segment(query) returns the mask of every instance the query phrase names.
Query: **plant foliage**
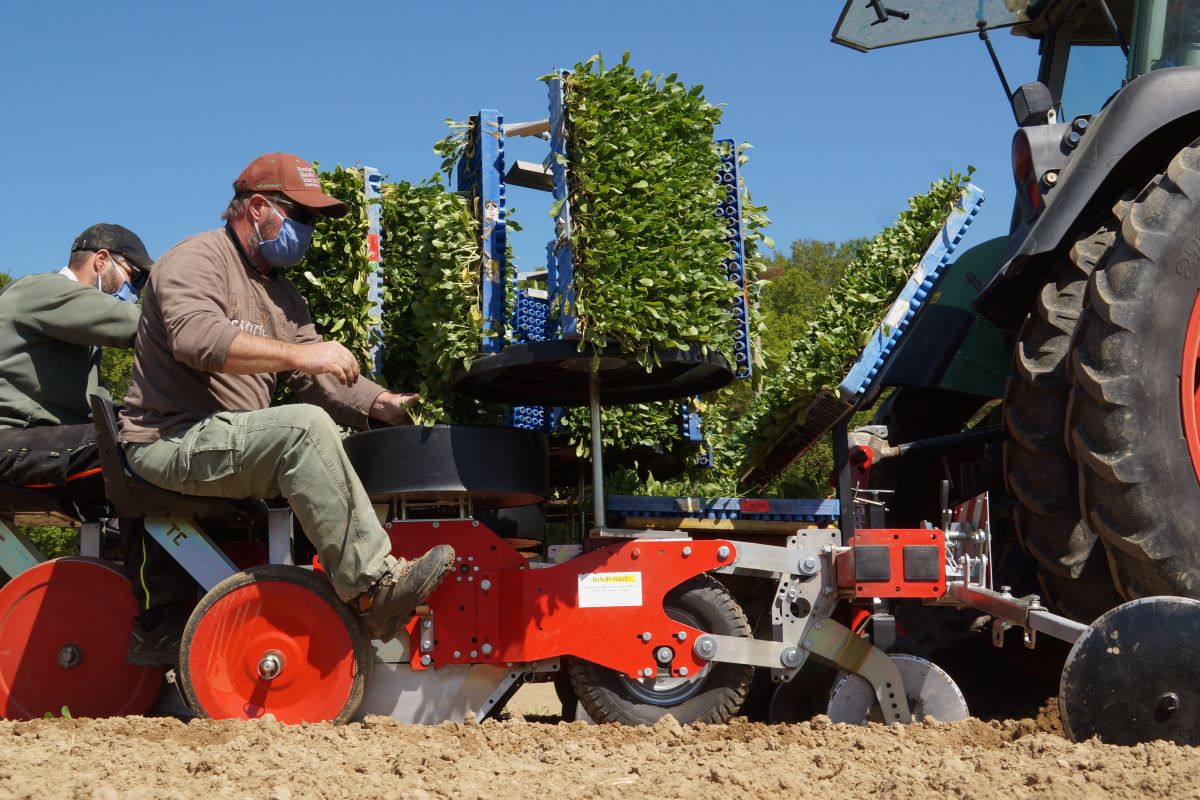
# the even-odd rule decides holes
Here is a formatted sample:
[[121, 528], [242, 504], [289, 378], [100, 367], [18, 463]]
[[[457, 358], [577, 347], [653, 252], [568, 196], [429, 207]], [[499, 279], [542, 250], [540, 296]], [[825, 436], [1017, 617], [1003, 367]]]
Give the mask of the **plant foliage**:
[[474, 222], [462, 197], [445, 189], [437, 178], [420, 184], [402, 182], [383, 184], [380, 201], [382, 237], [383, 319], [373, 315], [369, 293], [372, 267], [367, 250], [368, 219], [361, 169], [337, 167], [320, 173], [324, 191], [348, 204], [349, 212], [339, 219], [321, 218], [316, 223], [312, 246], [302, 261], [286, 273], [307, 298], [316, 329], [327, 339], [339, 341], [354, 352], [366, 374], [371, 374], [372, 325], [381, 324], [383, 371], [374, 377], [397, 391], [418, 391], [423, 399], [414, 417], [425, 425], [441, 421], [479, 421], [493, 418], [496, 412], [471, 401], [455, 397], [449, 388], [453, 371], [477, 353], [482, 326], [478, 305], [480, 257]]
[[802, 413], [810, 401], [822, 390], [835, 390], [945, 221], [948, 214], [959, 201], [974, 168], [969, 167], [964, 175], [953, 171], [945, 178], [933, 182], [928, 192], [912, 197], [896, 222], [859, 247], [854, 258], [816, 313], [809, 319], [784, 360], [775, 369], [763, 391], [738, 424], [733, 438], [735, 447], [745, 458], [772, 441]]
[[[617, 66], [606, 69], [599, 54], [576, 66], [563, 82], [568, 140], [568, 197], [571, 216], [570, 242], [574, 258], [575, 308], [555, 310], [575, 312], [581, 334], [592, 341], [613, 340], [649, 365], [654, 348], [696, 345], [731, 356], [732, 332], [729, 313], [737, 288], [726, 279], [722, 264], [729, 251], [723, 221], [712, 214], [722, 199], [722, 187], [714, 181], [721, 164], [712, 139], [722, 110], [704, 100], [701, 84], [688, 88], [673, 74], [666, 76], [634, 72], [627, 52]], [[555, 203], [550, 215], [559, 216], [562, 203]]]

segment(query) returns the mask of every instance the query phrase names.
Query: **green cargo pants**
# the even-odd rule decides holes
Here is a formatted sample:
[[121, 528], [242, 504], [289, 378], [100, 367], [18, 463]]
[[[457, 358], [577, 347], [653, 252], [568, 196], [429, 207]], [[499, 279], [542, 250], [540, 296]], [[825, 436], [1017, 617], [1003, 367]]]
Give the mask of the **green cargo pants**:
[[316, 405], [294, 404], [261, 410], [217, 412], [184, 431], [175, 432], [152, 443], [127, 443], [124, 449], [133, 472], [154, 485], [184, 494], [230, 498], [286, 498], [309, 540], [313, 543], [338, 595], [347, 602], [368, 588], [395, 564], [388, 536], [378, 522], [369, 499], [343, 449], [339, 429], [327, 413]]

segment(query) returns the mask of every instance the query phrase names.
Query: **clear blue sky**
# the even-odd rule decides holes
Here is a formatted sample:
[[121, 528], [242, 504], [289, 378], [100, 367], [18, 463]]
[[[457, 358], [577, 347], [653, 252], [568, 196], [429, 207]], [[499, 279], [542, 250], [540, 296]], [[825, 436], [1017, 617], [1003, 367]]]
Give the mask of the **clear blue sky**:
[[[289, 2], [256, 1], [106, 2], [22, 3], [7, 6], [0, 41], [0, 138], [5, 190], [0, 193], [0, 268], [17, 275], [62, 267], [73, 238], [94, 221], [118, 222], [139, 232], [155, 257], [183, 236], [216, 226], [233, 178], [250, 159], [270, 150], [290, 151], [323, 164], [371, 164], [394, 178], [421, 179], [437, 170], [430, 144], [442, 135], [444, 117], [463, 118], [481, 107], [499, 108], [509, 122], [546, 116], [546, 93], [537, 76], [600, 51], [613, 61], [631, 49], [635, 66], [704, 84], [708, 100], [727, 104], [720, 134], [754, 144], [746, 174], [756, 201], [768, 203], [779, 247], [799, 238], [843, 239], [873, 233], [893, 220], [907, 198], [950, 169], [973, 164], [989, 199], [968, 243], [1006, 232], [1012, 195], [1009, 156], [1013, 121], [982, 43], [973, 35], [860, 54], [828, 41], [842, 3], [837, 0], [719, 3], [710, 0], [564, 3]], [[542, 263], [547, 232], [545, 195], [514, 189], [511, 200], [528, 229], [515, 240], [523, 270]], [[1034, 78], [1036, 55], [1033, 45], [999, 30], [994, 37], [1013, 86]], [[541, 158], [529, 144], [509, 154]]]

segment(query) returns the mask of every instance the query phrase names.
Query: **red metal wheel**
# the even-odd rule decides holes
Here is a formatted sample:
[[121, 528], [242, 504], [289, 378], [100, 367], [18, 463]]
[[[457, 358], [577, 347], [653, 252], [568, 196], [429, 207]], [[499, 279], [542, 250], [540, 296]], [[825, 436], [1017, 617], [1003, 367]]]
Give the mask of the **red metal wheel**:
[[111, 564], [92, 558], [68, 557], [45, 562], [21, 573], [0, 590], [0, 715], [10, 719], [35, 719], [48, 713], [58, 716], [65, 706], [73, 717], [102, 717], [145, 714], [152, 706], [162, 686], [163, 669], [130, 665], [125, 658], [137, 609], [128, 578]]
[[350, 720], [361, 702], [373, 651], [360, 621], [336, 596], [324, 578], [299, 567], [268, 565], [237, 573], [214, 587], [198, 604], [184, 631], [180, 675], [183, 690], [194, 711], [210, 718], [258, 718], [270, 714], [283, 723]]
[[1194, 469], [1200, 481], [1200, 378], [1197, 367], [1200, 360], [1200, 295], [1198, 295], [1192, 309], [1185, 337], [1180, 385], [1181, 391], [1181, 408], [1186, 440]]

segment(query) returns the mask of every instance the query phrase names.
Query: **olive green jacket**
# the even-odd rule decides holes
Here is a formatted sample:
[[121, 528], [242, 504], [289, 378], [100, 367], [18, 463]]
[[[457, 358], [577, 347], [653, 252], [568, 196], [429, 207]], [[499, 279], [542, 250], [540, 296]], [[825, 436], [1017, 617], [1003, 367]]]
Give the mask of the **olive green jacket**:
[[99, 389], [100, 347], [132, 348], [139, 320], [140, 308], [57, 273], [31, 275], [11, 283], [0, 295], [0, 428], [21, 428], [43, 424], [83, 424], [90, 419], [88, 396]]

